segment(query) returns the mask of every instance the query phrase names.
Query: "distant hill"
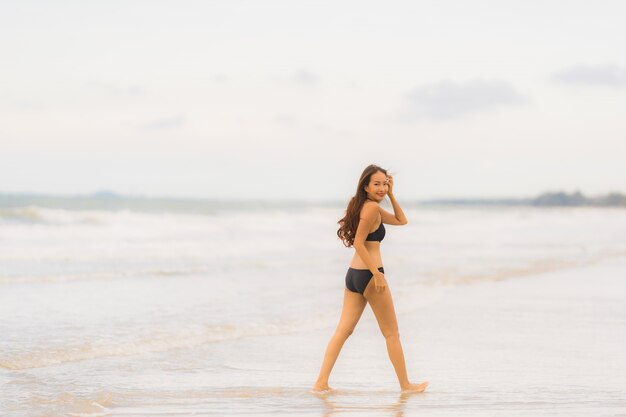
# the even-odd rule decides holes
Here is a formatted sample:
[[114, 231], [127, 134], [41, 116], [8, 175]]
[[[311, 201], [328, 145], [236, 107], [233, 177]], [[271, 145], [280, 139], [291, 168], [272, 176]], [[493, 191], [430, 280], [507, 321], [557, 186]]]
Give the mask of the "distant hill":
[[570, 194], [563, 192], [546, 192], [534, 198], [520, 199], [441, 199], [422, 201], [421, 204], [432, 205], [494, 205], [517, 206], [584, 206], [607, 207], [626, 207], [626, 195], [621, 193], [613, 192], [606, 195], [594, 197], [586, 197], [579, 190]]
[[[348, 201], [254, 200], [237, 201], [233, 200], [134, 196], [118, 194], [112, 191], [99, 191], [95, 193], [83, 195], [60, 195], [21, 193], [0, 193], [0, 209], [9, 209], [30, 206], [76, 210], [126, 210], [172, 212], [188, 212], [209, 214], [220, 210], [289, 209], [300, 209], [310, 207], [343, 207]], [[399, 199], [404, 207], [419, 207], [439, 205], [452, 206], [508, 206], [569, 207], [589, 206], [596, 207], [626, 207], [626, 195], [614, 192], [602, 196], [588, 197], [577, 191], [570, 194], [563, 192], [546, 192], [534, 198], [482, 198], [414, 200], [403, 194]]]

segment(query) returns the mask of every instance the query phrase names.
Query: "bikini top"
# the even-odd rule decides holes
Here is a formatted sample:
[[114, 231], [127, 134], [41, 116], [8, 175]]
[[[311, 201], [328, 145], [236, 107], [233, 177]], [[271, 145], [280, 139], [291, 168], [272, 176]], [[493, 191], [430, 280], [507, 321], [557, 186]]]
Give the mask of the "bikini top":
[[368, 234], [365, 240], [368, 241], [382, 241], [385, 235], [385, 228], [384, 228], [382, 220], [381, 221], [380, 225], [377, 230], [373, 232]]

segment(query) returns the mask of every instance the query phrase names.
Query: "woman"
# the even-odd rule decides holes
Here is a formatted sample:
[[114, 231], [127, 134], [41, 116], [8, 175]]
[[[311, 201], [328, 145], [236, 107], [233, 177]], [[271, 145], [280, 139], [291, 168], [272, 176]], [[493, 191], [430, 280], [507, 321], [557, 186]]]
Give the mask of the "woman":
[[[345, 283], [343, 308], [338, 326], [327, 347], [321, 369], [312, 391], [324, 391], [332, 389], [328, 386], [329, 376], [344, 343], [353, 331], [367, 303], [369, 302], [386, 342], [389, 357], [393, 365], [402, 391], [423, 392], [428, 385], [427, 381], [417, 384], [410, 383], [407, 374], [392, 297], [385, 278], [380, 251], [380, 243], [386, 234], [383, 224], [400, 225], [407, 225], [407, 220], [393, 194], [393, 177], [387, 175], [387, 171], [375, 165], [369, 165], [363, 172], [360, 177], [356, 194], [349, 202], [345, 217], [339, 221], [340, 227], [337, 234], [346, 247], [354, 246], [355, 252], [345, 278]], [[378, 205], [388, 195], [393, 207], [394, 215]]]

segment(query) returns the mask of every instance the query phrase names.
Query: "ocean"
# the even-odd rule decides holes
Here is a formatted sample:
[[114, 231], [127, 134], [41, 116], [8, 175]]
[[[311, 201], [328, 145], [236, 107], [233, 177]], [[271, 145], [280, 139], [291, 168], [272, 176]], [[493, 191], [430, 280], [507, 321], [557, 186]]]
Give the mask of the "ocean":
[[369, 306], [339, 356], [329, 383], [336, 390], [324, 395], [310, 392], [341, 311], [345, 273], [355, 249], [345, 248], [335, 234], [345, 206], [316, 204], [231, 207], [220, 205], [208, 210], [180, 210], [162, 202], [129, 208], [73, 207], [70, 201], [64, 208], [31, 205], [0, 207], [0, 416], [248, 416], [252, 415], [319, 416], [544, 416], [626, 416], [626, 210], [618, 208], [573, 208], [429, 206], [404, 208], [409, 224], [389, 227], [381, 246], [385, 275], [393, 295], [409, 374], [414, 383], [428, 378], [430, 385], [425, 394], [401, 395], [379, 330]]

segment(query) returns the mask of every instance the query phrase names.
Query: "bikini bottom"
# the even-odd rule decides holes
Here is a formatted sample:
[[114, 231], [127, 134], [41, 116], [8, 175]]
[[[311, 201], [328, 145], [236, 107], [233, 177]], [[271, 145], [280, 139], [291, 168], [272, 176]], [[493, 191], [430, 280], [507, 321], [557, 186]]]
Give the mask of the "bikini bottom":
[[[349, 266], [345, 279], [345, 283], [346, 287], [349, 291], [356, 292], [363, 294], [367, 286], [373, 275], [369, 269], [356, 269]], [[379, 266], [378, 270], [384, 273], [384, 268]]]

